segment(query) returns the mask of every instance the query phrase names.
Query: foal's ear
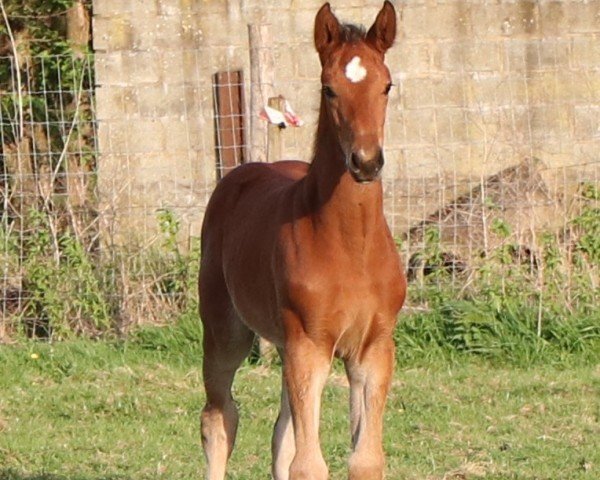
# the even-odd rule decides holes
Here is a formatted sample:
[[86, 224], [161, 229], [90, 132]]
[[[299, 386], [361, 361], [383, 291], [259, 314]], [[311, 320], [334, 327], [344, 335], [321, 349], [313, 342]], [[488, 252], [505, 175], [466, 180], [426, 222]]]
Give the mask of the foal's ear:
[[315, 46], [323, 64], [323, 57], [326, 50], [330, 47], [339, 42], [340, 38], [340, 23], [332, 12], [329, 3], [325, 3], [320, 9], [316, 15], [314, 30], [314, 38]]
[[378, 14], [374, 23], [369, 30], [366, 36], [366, 41], [378, 51], [383, 54], [393, 45], [396, 34], [396, 12], [394, 7], [390, 1], [386, 0], [382, 8]]

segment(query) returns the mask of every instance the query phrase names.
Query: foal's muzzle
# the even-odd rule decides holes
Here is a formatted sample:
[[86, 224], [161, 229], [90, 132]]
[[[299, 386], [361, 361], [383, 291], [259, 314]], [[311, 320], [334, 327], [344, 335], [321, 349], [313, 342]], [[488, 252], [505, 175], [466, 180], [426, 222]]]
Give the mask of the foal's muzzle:
[[347, 166], [355, 181], [362, 183], [367, 183], [375, 180], [378, 178], [384, 163], [383, 151], [378, 148], [374, 155], [368, 157], [363, 151], [353, 152], [347, 159]]

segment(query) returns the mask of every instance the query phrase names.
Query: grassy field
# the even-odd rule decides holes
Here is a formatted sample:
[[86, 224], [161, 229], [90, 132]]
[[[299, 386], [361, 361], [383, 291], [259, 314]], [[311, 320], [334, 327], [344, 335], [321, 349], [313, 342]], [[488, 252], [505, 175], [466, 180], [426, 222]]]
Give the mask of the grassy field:
[[[53, 344], [34, 343], [0, 347], [0, 480], [200, 479], [203, 468], [198, 419], [203, 400], [197, 331], [150, 329], [125, 342], [98, 342], [83, 340]], [[389, 479], [511, 479], [586, 480], [600, 477], [600, 365], [588, 359], [557, 363], [539, 362], [526, 368], [467, 355], [449, 356], [440, 355], [407, 361], [401, 356], [387, 410], [385, 443]], [[269, 479], [270, 434], [278, 403], [279, 367], [247, 364], [240, 371], [234, 387], [242, 416], [238, 443], [230, 464], [230, 479]], [[330, 467], [332, 479], [344, 479], [349, 445], [347, 414], [348, 392], [339, 366], [334, 369], [324, 396], [322, 435], [324, 453]]]

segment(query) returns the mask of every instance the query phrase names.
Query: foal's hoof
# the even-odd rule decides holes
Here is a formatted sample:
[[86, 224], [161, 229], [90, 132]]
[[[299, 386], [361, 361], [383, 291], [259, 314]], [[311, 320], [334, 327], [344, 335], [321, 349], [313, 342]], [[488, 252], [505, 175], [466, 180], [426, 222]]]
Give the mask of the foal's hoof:
[[290, 473], [289, 480], [328, 480], [328, 468], [324, 462], [316, 464], [307, 462], [293, 462], [290, 468]]
[[384, 470], [383, 462], [378, 462], [360, 463], [351, 459], [350, 458], [349, 467], [349, 480], [383, 480], [384, 476], [383, 474]]
[[351, 480], [383, 480], [383, 473], [381, 470], [374, 468], [365, 468], [367, 469], [362, 469], [355, 471], [350, 472], [348, 479]]

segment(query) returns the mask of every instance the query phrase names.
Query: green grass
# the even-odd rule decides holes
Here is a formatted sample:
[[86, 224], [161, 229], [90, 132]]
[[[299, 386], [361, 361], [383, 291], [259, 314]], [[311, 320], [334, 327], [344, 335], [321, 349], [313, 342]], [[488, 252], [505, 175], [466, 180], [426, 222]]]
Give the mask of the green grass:
[[[191, 318], [174, 328], [152, 328], [141, 331], [126, 342], [98, 342], [83, 340], [54, 344], [32, 343], [0, 347], [0, 480], [200, 479], [204, 461], [200, 445], [199, 416], [202, 405], [200, 330]], [[385, 443], [389, 479], [559, 479], [588, 480], [600, 476], [600, 366], [588, 356], [574, 356], [566, 363], [540, 361], [526, 368], [473, 355], [440, 353], [412, 358], [405, 352], [400, 357], [387, 410]], [[230, 463], [230, 479], [248, 480], [269, 479], [271, 427], [276, 417], [280, 381], [278, 367], [246, 364], [241, 368], [234, 386], [242, 417], [237, 445]], [[349, 446], [347, 413], [348, 393], [339, 366], [335, 368], [323, 398], [322, 435], [324, 453], [334, 479], [344, 479]], [[398, 349], [411, 348], [406, 343]]]

